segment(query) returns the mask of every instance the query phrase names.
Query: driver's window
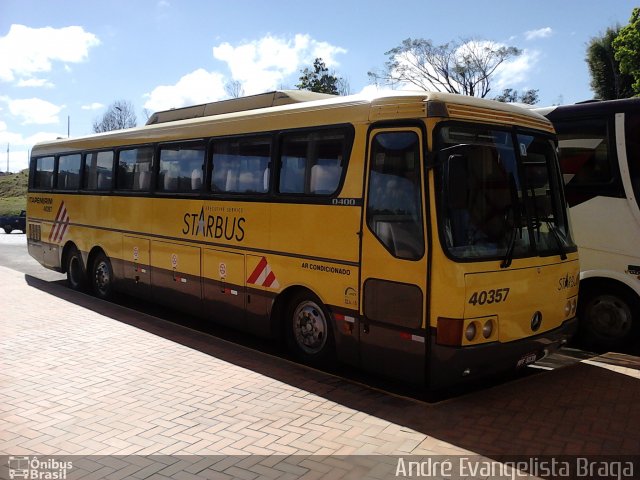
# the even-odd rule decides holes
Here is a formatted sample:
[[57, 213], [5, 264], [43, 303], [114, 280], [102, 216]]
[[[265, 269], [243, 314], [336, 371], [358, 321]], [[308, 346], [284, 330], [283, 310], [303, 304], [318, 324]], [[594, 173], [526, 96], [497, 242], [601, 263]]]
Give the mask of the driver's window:
[[424, 252], [424, 241], [421, 202], [421, 185], [419, 136], [414, 132], [390, 132], [377, 134], [372, 141], [370, 165], [370, 173], [367, 206], [367, 223], [370, 229], [391, 254], [398, 258], [414, 260], [421, 258]]

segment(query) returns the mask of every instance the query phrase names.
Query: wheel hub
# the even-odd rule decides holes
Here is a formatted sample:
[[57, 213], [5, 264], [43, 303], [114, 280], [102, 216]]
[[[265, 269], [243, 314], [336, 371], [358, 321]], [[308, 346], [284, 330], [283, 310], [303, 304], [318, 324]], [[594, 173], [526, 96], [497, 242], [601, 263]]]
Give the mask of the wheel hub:
[[305, 352], [313, 354], [319, 352], [326, 342], [326, 336], [327, 326], [325, 317], [321, 309], [313, 302], [304, 302], [296, 309], [294, 317], [294, 331], [296, 342]]
[[101, 291], [107, 288], [110, 282], [110, 279], [108, 267], [104, 262], [100, 262], [97, 267], [95, 275], [96, 281], [96, 285]]
[[596, 299], [593, 303], [591, 310], [591, 314], [594, 327], [604, 335], [615, 337], [624, 336], [629, 330], [631, 326], [631, 313], [625, 303], [620, 301], [617, 297], [610, 295], [605, 295]]

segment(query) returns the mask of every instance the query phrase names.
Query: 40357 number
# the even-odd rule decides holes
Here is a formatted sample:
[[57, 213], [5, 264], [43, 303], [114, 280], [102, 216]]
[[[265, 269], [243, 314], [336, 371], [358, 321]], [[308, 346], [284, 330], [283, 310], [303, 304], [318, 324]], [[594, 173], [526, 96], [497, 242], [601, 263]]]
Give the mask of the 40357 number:
[[501, 288], [499, 289], [493, 289], [484, 291], [474, 292], [469, 299], [468, 303], [472, 305], [481, 305], [497, 303], [504, 302], [506, 301], [510, 290], [509, 288]]

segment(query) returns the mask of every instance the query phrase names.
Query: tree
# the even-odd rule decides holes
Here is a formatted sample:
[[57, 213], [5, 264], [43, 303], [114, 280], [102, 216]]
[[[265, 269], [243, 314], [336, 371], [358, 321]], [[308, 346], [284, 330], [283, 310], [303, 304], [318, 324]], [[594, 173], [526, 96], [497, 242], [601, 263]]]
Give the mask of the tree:
[[232, 98], [238, 98], [244, 96], [245, 93], [241, 82], [237, 80], [231, 80], [225, 84], [225, 92]]
[[347, 81], [337, 77], [332, 73], [330, 73], [322, 58], [316, 58], [313, 65], [313, 70], [306, 68], [300, 72], [303, 74], [299, 77], [300, 83], [295, 86], [299, 89], [309, 90], [314, 92], [332, 94], [337, 95], [349, 89]]
[[613, 46], [614, 40], [618, 37], [620, 30], [620, 26], [615, 26], [607, 29], [605, 33], [601, 36], [592, 38], [587, 47], [587, 55], [586, 59], [591, 77], [590, 85], [596, 99], [605, 100], [609, 100], [621, 98], [627, 98], [633, 95], [632, 85], [633, 81], [631, 76], [621, 72], [620, 63], [615, 57], [615, 51]]
[[633, 78], [633, 82], [632, 88], [635, 95], [640, 95], [640, 8], [634, 8], [628, 25], [621, 29], [613, 42], [613, 46], [615, 53], [615, 58], [619, 63], [621, 72], [629, 75]]
[[503, 90], [502, 94], [494, 98], [494, 100], [507, 103], [520, 103], [532, 105], [538, 103], [539, 99], [539, 89], [531, 89], [524, 91], [520, 93], [516, 90], [509, 88]]
[[485, 98], [491, 89], [491, 79], [497, 69], [504, 61], [522, 54], [516, 47], [503, 46], [490, 41], [470, 40], [434, 45], [431, 40], [407, 38], [398, 46], [385, 53], [388, 59], [382, 72], [368, 72], [369, 77], [376, 83], [382, 83], [394, 86], [401, 84], [412, 84], [423, 90], [435, 90], [481, 97]]
[[132, 103], [124, 100], [118, 100], [111, 104], [101, 118], [94, 120], [93, 127], [94, 132], [98, 133], [134, 127], [137, 125], [137, 120]]
[[339, 95], [344, 96], [350, 95], [351, 93], [351, 89], [349, 81], [347, 79], [340, 77], [336, 85], [337, 89]]

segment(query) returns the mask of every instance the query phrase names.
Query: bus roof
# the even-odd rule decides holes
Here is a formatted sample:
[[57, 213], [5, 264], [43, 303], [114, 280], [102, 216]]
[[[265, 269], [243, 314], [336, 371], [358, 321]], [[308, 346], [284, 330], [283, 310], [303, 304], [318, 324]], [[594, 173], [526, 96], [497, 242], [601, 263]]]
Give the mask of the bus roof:
[[632, 110], [637, 111], [640, 107], [640, 98], [626, 98], [628, 99], [605, 100], [594, 100], [576, 103], [576, 104], [553, 106], [533, 108], [534, 111], [543, 115], [549, 118], [553, 121], [560, 117], [577, 115], [580, 116], [586, 114], [600, 115], [609, 113], [630, 111]]
[[[299, 121], [290, 119], [293, 113], [308, 114], [319, 113], [321, 118], [314, 121], [313, 125], [332, 123], [359, 123], [442, 116], [473, 121], [511, 125], [516, 124], [553, 132], [550, 121], [538, 113], [518, 106], [495, 101], [449, 93], [421, 91], [388, 91], [348, 96], [340, 96], [301, 92], [283, 91], [160, 112], [151, 117], [147, 125], [74, 138], [40, 142], [33, 147], [32, 155], [36, 156], [53, 154], [63, 150], [70, 151], [85, 149], [107, 148], [122, 145], [130, 145], [190, 138], [204, 138], [216, 135], [210, 127], [236, 124], [240, 120], [258, 121], [268, 129], [272, 128], [279, 129], [273, 122], [278, 121], [287, 128], [302, 126]], [[333, 109], [341, 109], [340, 115], [335, 119], [326, 114]], [[428, 104], [443, 104], [446, 108], [429, 110]], [[233, 127], [226, 127], [226, 136]], [[270, 101], [274, 106], [267, 106]]]
[[156, 112], [150, 117], [146, 124], [149, 125], [193, 118], [197, 118], [235, 112], [253, 110], [270, 107], [310, 101], [326, 99], [335, 97], [335, 95], [318, 93], [305, 90], [280, 90], [249, 96], [230, 99], [214, 102]]

